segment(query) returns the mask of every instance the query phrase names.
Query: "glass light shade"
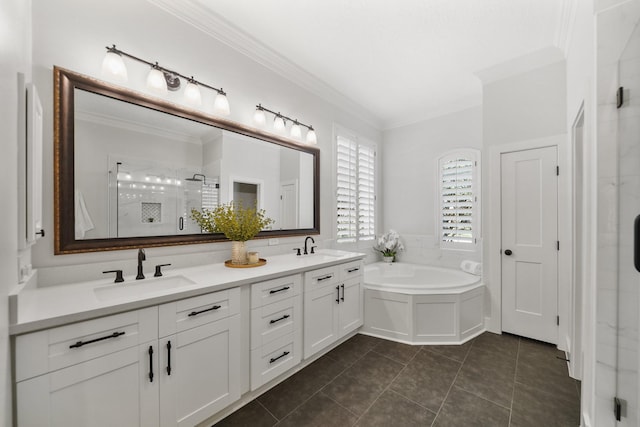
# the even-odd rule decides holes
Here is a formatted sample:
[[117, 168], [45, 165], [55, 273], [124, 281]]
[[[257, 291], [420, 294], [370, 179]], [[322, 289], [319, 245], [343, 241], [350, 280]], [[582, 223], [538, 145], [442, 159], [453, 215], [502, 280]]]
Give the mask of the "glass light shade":
[[281, 116], [277, 116], [274, 118], [274, 122], [273, 124], [274, 130], [279, 131], [283, 131], [285, 128], [285, 124], [284, 120]]
[[184, 99], [187, 104], [194, 106], [200, 106], [202, 102], [201, 93], [198, 85], [191, 81], [186, 84], [184, 95]]
[[266, 116], [264, 110], [258, 109], [256, 109], [253, 116], [253, 119], [256, 124], [260, 126], [264, 126], [266, 123]]
[[315, 131], [312, 129], [310, 129], [307, 134], [306, 136], [306, 140], [307, 144], [317, 144], [317, 137]]
[[301, 130], [300, 125], [299, 125], [296, 123], [294, 123], [291, 128], [290, 131], [290, 136], [293, 138], [299, 139], [301, 136]]
[[148, 88], [153, 91], [159, 94], [163, 95], [167, 95], [167, 86], [166, 81], [164, 75], [162, 71], [156, 68], [152, 68], [149, 73], [147, 77], [147, 81], [146, 83]]
[[128, 80], [128, 76], [126, 67], [120, 54], [113, 51], [108, 51], [105, 56], [102, 63], [102, 74], [107, 77], [109, 77], [116, 81], [125, 82]]
[[230, 109], [228, 100], [226, 96], [222, 94], [218, 93], [214, 101], [214, 111], [217, 113], [225, 116], [230, 114]]

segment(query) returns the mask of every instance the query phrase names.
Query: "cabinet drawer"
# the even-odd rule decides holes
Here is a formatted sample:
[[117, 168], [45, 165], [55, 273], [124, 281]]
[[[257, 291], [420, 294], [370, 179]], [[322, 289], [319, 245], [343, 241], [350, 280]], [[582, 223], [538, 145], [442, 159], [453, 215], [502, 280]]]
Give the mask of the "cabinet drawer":
[[345, 281], [355, 277], [360, 277], [363, 273], [363, 265], [361, 260], [359, 260], [337, 266], [340, 268], [340, 272], [339, 276], [341, 281]]
[[292, 296], [300, 294], [301, 282], [301, 275], [294, 275], [253, 284], [251, 288], [251, 307], [256, 308], [292, 297]]
[[302, 307], [302, 294], [271, 304], [253, 309], [251, 315], [251, 349], [254, 349], [283, 336], [289, 334], [302, 327], [301, 309]]
[[240, 312], [240, 288], [232, 288], [225, 290], [164, 304], [159, 307], [159, 336], [163, 337], [209, 323], [215, 321], [223, 319]]
[[251, 389], [254, 390], [298, 364], [301, 359], [301, 344], [299, 339], [295, 339], [295, 334], [288, 334], [257, 349], [251, 351]]
[[340, 278], [340, 270], [341, 266], [333, 266], [324, 268], [311, 271], [305, 273], [305, 292], [319, 287], [330, 285], [334, 285], [339, 282]]
[[146, 309], [138, 310], [77, 323], [19, 336], [16, 339], [15, 355], [16, 359], [16, 382], [39, 375], [50, 372], [131, 347], [137, 346], [141, 343], [156, 339], [157, 335], [157, 307], [151, 307]]

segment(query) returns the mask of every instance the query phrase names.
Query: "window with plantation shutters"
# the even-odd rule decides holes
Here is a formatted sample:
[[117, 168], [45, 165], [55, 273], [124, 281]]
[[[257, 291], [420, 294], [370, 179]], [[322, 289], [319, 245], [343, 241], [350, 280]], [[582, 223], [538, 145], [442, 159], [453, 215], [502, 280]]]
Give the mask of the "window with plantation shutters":
[[353, 138], [338, 135], [337, 140], [337, 235], [337, 242], [354, 242], [375, 239], [375, 145], [360, 143]]
[[473, 150], [461, 150], [445, 155], [439, 159], [439, 183], [440, 209], [438, 219], [438, 228], [441, 247], [451, 249], [474, 249], [478, 235], [479, 213], [477, 196], [478, 180], [478, 164], [479, 154]]

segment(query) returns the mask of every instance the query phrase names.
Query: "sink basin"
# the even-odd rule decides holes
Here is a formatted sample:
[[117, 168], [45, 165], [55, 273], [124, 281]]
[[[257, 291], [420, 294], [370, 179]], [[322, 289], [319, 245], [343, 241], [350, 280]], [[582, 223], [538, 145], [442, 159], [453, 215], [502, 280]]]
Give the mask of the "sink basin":
[[140, 281], [119, 283], [95, 288], [94, 292], [98, 300], [103, 301], [128, 297], [136, 297], [143, 296], [154, 293], [193, 285], [196, 283], [183, 276], [171, 276], [167, 277], [139, 280]]

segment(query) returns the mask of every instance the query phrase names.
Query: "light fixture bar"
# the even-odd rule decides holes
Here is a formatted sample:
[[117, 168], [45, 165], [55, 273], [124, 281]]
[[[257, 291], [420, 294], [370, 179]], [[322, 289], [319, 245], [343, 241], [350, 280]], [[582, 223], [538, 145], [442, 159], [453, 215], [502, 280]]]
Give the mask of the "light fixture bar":
[[259, 103], [256, 107], [257, 110], [265, 111], [270, 113], [287, 121], [306, 127], [306, 128], [311, 131], [315, 131], [314, 130], [312, 125], [308, 125], [301, 122], [296, 119], [293, 119], [280, 113], [281, 112], [276, 112], [265, 107], [264, 107], [260, 104]]
[[189, 77], [178, 72], [158, 65], [158, 62], [153, 63], [140, 58], [135, 56], [116, 48], [115, 44], [110, 47], [106, 47], [107, 51], [115, 53], [145, 64], [153, 68], [156, 68], [164, 73], [169, 74], [180, 77], [184, 79], [188, 82], [192, 82], [198, 85], [215, 91], [221, 95], [226, 96], [226, 92], [221, 88], [219, 89], [196, 80], [192, 78], [194, 77]]

